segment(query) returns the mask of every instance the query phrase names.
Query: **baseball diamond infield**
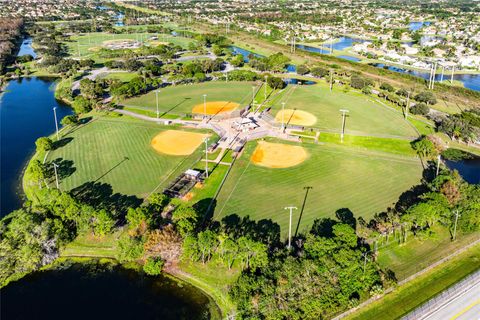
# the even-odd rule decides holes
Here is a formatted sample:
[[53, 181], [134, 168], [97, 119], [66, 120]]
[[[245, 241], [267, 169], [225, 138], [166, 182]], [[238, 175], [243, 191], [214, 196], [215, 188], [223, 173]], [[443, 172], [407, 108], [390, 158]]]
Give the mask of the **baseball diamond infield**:
[[308, 126], [312, 126], [317, 122], [317, 118], [312, 114], [308, 112], [300, 110], [288, 109], [284, 109], [286, 110], [281, 110], [276, 114], [275, 119], [276, 122], [280, 123], [282, 122], [294, 125]]
[[151, 146], [158, 152], [169, 155], [180, 156], [188, 155], [192, 154], [209, 135], [205, 134], [184, 131], [176, 130], [168, 130], [162, 132], [154, 137], [151, 142]]
[[241, 106], [237, 103], [229, 101], [214, 101], [212, 102], [207, 102], [206, 104], [206, 108], [204, 104], [203, 103], [195, 105], [192, 110], [192, 113], [200, 114], [204, 114], [206, 109], [206, 110], [206, 114], [210, 115], [214, 115], [216, 114], [229, 112], [234, 110]]
[[307, 151], [303, 147], [277, 143], [272, 143], [263, 141], [259, 141], [257, 146], [251, 157], [252, 162], [257, 165], [269, 168], [286, 168], [295, 166], [303, 162], [307, 159], [308, 155]]

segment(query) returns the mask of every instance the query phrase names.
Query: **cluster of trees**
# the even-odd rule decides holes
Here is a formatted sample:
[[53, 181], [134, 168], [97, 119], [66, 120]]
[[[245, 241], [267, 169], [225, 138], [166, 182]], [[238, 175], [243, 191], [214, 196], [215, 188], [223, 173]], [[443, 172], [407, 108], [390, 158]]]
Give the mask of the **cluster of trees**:
[[3, 17], [0, 22], [0, 74], [3, 74], [6, 65], [12, 61], [14, 56], [16, 52], [17, 45], [21, 36], [21, 32], [23, 27], [23, 19], [17, 18], [7, 18]]
[[470, 109], [472, 110], [463, 111], [459, 114], [450, 115], [440, 120], [437, 124], [437, 130], [446, 134], [453, 140], [461, 140], [468, 143], [478, 141], [480, 138], [480, 111], [476, 109]]
[[260, 71], [283, 72], [290, 61], [290, 59], [281, 53], [276, 53], [266, 57], [260, 57], [252, 55], [249, 56], [249, 64], [251, 67]]

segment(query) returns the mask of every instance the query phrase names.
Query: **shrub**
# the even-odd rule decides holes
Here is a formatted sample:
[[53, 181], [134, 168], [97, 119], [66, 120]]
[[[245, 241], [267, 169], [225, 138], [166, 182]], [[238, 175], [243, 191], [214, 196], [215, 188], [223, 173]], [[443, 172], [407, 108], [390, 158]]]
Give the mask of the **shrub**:
[[44, 151], [48, 151], [52, 149], [53, 147], [53, 143], [51, 139], [47, 137], [41, 137], [37, 139], [35, 143], [36, 145], [37, 151], [43, 152]]
[[308, 74], [310, 71], [308, 67], [309, 66], [304, 65], [300, 65], [298, 66], [297, 67], [297, 74], [302, 75]]
[[358, 75], [352, 75], [351, 77], [351, 81], [350, 86], [357, 89], [362, 89], [366, 86], [368, 86], [372, 84], [372, 81], [368, 79], [366, 79]]
[[72, 106], [76, 114], [79, 114], [86, 113], [92, 110], [92, 105], [90, 101], [82, 96], [77, 96], [74, 101], [73, 100]]
[[329, 71], [326, 69], [319, 67], [313, 67], [310, 71], [313, 76], [318, 77], [323, 77], [327, 75], [328, 75]]
[[275, 89], [281, 89], [285, 87], [286, 85], [284, 81], [281, 78], [277, 77], [273, 77], [271, 76], [267, 78], [267, 82], [270, 88]]
[[367, 95], [371, 94], [372, 92], [370, 87], [368, 86], [366, 86], [362, 88], [362, 93], [366, 94]]
[[390, 92], [394, 92], [395, 90], [390, 84], [386, 83], [382, 83], [380, 86], [380, 89]]
[[144, 272], [149, 275], [159, 275], [161, 272], [164, 265], [164, 261], [160, 258], [149, 257], [146, 261], [143, 267]]
[[435, 95], [431, 92], [425, 91], [418, 94], [414, 97], [415, 100], [419, 102], [423, 102], [424, 103], [433, 105], [437, 103], [437, 101]]
[[418, 115], [422, 115], [424, 116], [428, 114], [429, 112], [429, 108], [426, 104], [421, 102], [414, 105], [414, 106], [410, 108], [410, 112], [413, 114]]

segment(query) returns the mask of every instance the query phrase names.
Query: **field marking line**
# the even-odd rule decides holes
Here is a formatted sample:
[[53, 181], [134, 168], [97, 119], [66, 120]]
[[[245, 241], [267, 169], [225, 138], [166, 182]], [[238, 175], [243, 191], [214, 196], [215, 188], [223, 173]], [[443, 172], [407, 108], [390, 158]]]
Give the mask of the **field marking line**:
[[221, 215], [222, 214], [225, 207], [228, 202], [236, 189], [240, 181], [243, 177], [245, 173], [249, 167], [251, 163], [250, 159], [247, 165], [241, 175], [237, 180], [237, 181], [231, 191], [228, 197], [225, 201], [222, 207], [222, 208], [218, 214], [219, 215]]
[[477, 300], [459, 312], [453, 316], [450, 320], [454, 320], [456, 319], [462, 315], [475, 306], [479, 304], [480, 304], [480, 299]]

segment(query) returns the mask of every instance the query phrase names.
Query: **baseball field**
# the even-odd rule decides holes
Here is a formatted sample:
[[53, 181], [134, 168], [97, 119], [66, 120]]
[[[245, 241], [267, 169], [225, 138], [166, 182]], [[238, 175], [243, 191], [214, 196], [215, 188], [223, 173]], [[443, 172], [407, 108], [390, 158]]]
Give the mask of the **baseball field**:
[[[327, 131], [339, 132], [342, 125], [342, 117], [339, 109], [348, 109], [345, 127], [345, 133], [350, 134], [398, 137], [413, 137], [418, 135], [410, 124], [404, 120], [402, 114], [397, 111], [388, 108], [375, 101], [370, 97], [363, 94], [357, 93], [352, 90], [345, 92], [343, 88], [336, 87], [330, 92], [328, 85], [321, 81], [317, 84], [313, 85], [291, 86], [280, 99], [276, 100], [272, 107], [272, 113], [275, 117], [277, 122], [282, 122], [282, 117], [286, 123], [290, 118], [290, 124], [312, 127]], [[282, 116], [282, 102], [285, 102], [285, 111]]]
[[[93, 119], [88, 123], [77, 128], [65, 136], [67, 143], [63, 146], [49, 153], [47, 160], [56, 162], [60, 167], [61, 182], [59, 187], [63, 190], [69, 190], [88, 182], [96, 182], [110, 184], [114, 192], [142, 197], [148, 194], [158, 186], [164, 186], [180, 173], [193, 166], [201, 156], [203, 148], [199, 147], [206, 134], [198, 131], [194, 132], [168, 128], [145, 122], [121, 118], [111, 118], [103, 116]], [[172, 142], [186, 140], [185, 143], [175, 148]], [[168, 151], [170, 154], [156, 150], [154, 145], [160, 145], [163, 151]], [[165, 133], [165, 139], [157, 138]], [[196, 142], [192, 144], [192, 138], [196, 138]]]
[[[197, 84], [178, 85], [165, 88], [159, 90], [158, 97], [160, 116], [175, 115], [191, 113], [204, 113], [204, 99], [203, 95], [206, 94], [207, 112], [210, 115], [234, 110], [240, 107], [244, 107], [251, 101], [252, 93], [252, 87], [257, 87], [257, 84], [253, 82], [208, 82]], [[149, 92], [149, 93], [119, 102], [120, 104], [133, 111], [150, 112], [153, 116], [156, 111], [156, 99], [155, 92]]]
[[[255, 220], [270, 219], [279, 224], [284, 236], [288, 229], [288, 214], [284, 207], [293, 205], [299, 209], [294, 212], [294, 229], [299, 222], [299, 231], [303, 231], [310, 226], [316, 218], [334, 217], [337, 210], [344, 208], [351, 210], [357, 219], [360, 215], [367, 220], [396, 202], [401, 194], [412, 186], [420, 182], [422, 168], [419, 160], [411, 156], [341, 146], [306, 144], [289, 146], [305, 149], [289, 150], [303, 158], [308, 154], [306, 159], [289, 164], [284, 167], [257, 163], [257, 149], [268, 142], [251, 142], [235, 165], [219, 196], [214, 217], [219, 219], [232, 214], [247, 216]], [[273, 151], [278, 154], [270, 154], [269, 162], [283, 163], [284, 156], [283, 152]], [[287, 163], [291, 161], [291, 156], [285, 159]], [[307, 187], [311, 187], [306, 198]], [[274, 141], [283, 145], [286, 143]]]

